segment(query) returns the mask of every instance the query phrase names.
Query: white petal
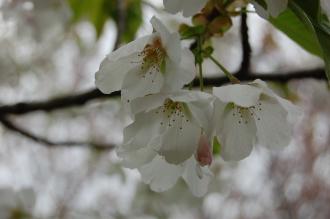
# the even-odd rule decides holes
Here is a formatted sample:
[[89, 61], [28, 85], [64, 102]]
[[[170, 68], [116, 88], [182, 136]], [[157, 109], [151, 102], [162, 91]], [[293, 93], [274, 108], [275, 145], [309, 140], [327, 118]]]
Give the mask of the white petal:
[[194, 91], [183, 90], [176, 92], [175, 92], [170, 95], [170, 98], [174, 101], [183, 102], [187, 104], [189, 110], [192, 115], [192, 118], [200, 127], [204, 129], [203, 131], [209, 136], [212, 134], [213, 126], [212, 118], [213, 112], [213, 102], [215, 98], [211, 95], [207, 93], [198, 91]]
[[174, 101], [187, 103], [192, 102], [203, 100], [212, 100], [212, 95], [209, 94], [205, 92], [196, 91], [192, 90], [179, 90], [181, 91], [174, 92], [169, 94], [171, 100], [172, 99]]
[[145, 96], [146, 97], [137, 98], [130, 102], [130, 105], [132, 113], [136, 114], [142, 112], [147, 112], [151, 110], [159, 107], [163, 105], [164, 102], [167, 97], [167, 94], [161, 93], [157, 94], [156, 94]]
[[287, 118], [289, 122], [293, 124], [295, 123], [302, 117], [303, 113], [302, 109], [301, 109], [297, 106], [293, 104], [289, 101], [283, 98], [278, 95], [272, 90], [269, 88], [265, 82], [259, 79], [258, 79], [254, 81], [253, 82], [252, 84], [259, 87], [263, 89], [263, 93], [264, 93], [270, 97], [272, 97], [276, 99], [283, 108], [288, 112], [288, 116]]
[[185, 164], [185, 171], [183, 175], [183, 178], [189, 187], [193, 194], [194, 195], [198, 197], [201, 197], [205, 195], [208, 189], [209, 182], [210, 182], [213, 176], [211, 172], [208, 167], [202, 167], [196, 162], [195, 158], [191, 157]]
[[163, 3], [166, 11], [167, 11], [174, 14], [179, 12], [182, 9], [183, 1], [179, 0], [163, 0]]
[[124, 143], [116, 151], [119, 157], [123, 158], [123, 166], [130, 168], [136, 168], [141, 166], [151, 161], [155, 157], [156, 153], [156, 149], [159, 149], [161, 143], [160, 128], [160, 122], [162, 119], [159, 114], [157, 114], [152, 111], [148, 113], [141, 113], [136, 115], [134, 122], [124, 129]]
[[266, 0], [268, 8], [268, 11], [272, 17], [276, 17], [287, 8], [288, 2], [288, 0]]
[[150, 140], [154, 137], [159, 134], [159, 129], [160, 123], [162, 119], [160, 115], [152, 111], [153, 112], [145, 113], [140, 113], [135, 116], [135, 121], [124, 129], [124, 144], [128, 144], [129, 143], [133, 144], [137, 146], [137, 148], [142, 147], [147, 145]]
[[171, 188], [176, 183], [178, 179], [181, 175], [183, 171], [183, 167], [181, 166], [169, 164], [162, 158], [158, 156], [156, 157], [155, 157], [151, 163], [145, 165], [139, 169], [142, 179], [145, 183], [150, 184], [150, 188], [154, 191], [158, 192], [162, 192], [167, 190]]
[[95, 78], [95, 83], [98, 89], [100, 89], [103, 93], [107, 94], [120, 90], [125, 77], [128, 72], [135, 68], [139, 64], [135, 61], [138, 59], [138, 55], [139, 54], [135, 53], [115, 61], [110, 60], [107, 58], [102, 61], [99, 71], [96, 73]]
[[[124, 146], [127, 148], [120, 147], [117, 151], [116, 151], [119, 157], [122, 158], [122, 165], [125, 167], [133, 169], [135, 168], [139, 168], [143, 165], [150, 162], [157, 154], [155, 150], [153, 150], [151, 146], [149, 146], [145, 145], [145, 146], [138, 149], [131, 149], [133, 150], [126, 149], [131, 145], [129, 144]], [[134, 147], [136, 146], [131, 146]]]
[[186, 54], [188, 53], [182, 54], [181, 46], [180, 37], [179, 33], [176, 32], [171, 34], [170, 35], [168, 38], [162, 40], [168, 56], [173, 63], [179, 64], [181, 61], [182, 56], [188, 55]]
[[159, 19], [154, 16], [150, 21], [156, 31], [156, 32], [160, 34], [162, 44], [165, 49], [168, 56], [171, 60], [171, 61], [176, 63], [180, 63], [181, 59], [181, 47], [180, 36], [177, 32], [173, 33], [170, 33], [168, 29], [165, 26]]
[[130, 56], [131, 54], [136, 53], [142, 52], [146, 45], [150, 42], [151, 42], [154, 37], [156, 37], [157, 34], [151, 34], [137, 39], [121, 47], [113, 52], [112, 52], [105, 58], [108, 60], [113, 62], [124, 57]]
[[256, 123], [257, 127], [257, 135], [258, 143], [263, 146], [270, 148], [280, 148], [288, 145], [291, 139], [292, 135], [292, 131], [293, 127], [287, 120], [287, 111], [274, 99], [266, 97], [260, 101], [260, 105], [261, 104], [255, 112]]
[[210, 137], [211, 137], [213, 130], [213, 113], [214, 109], [213, 108], [212, 99], [203, 99], [196, 101], [187, 103], [187, 105], [193, 116], [193, 117], [200, 126], [209, 138]]
[[165, 83], [163, 88], [163, 92], [170, 91], [176, 91], [180, 89], [185, 85], [192, 81], [195, 77], [195, 72], [196, 74], [195, 68], [194, 57], [192, 53], [187, 49], [183, 49], [185, 50], [182, 50], [182, 58], [180, 63], [178, 64], [170, 60], [167, 60], [166, 65], [166, 71], [164, 76], [165, 78]]
[[147, 72], [148, 73], [142, 73], [141, 70], [140, 66], [137, 66], [129, 72], [128, 73], [125, 77], [122, 86], [122, 90], [125, 90], [125, 99], [132, 100], [138, 97], [143, 97], [149, 94], [151, 94], [158, 93], [163, 85], [164, 81], [162, 74], [158, 71], [154, 69], [150, 68]]
[[186, 17], [192, 16], [198, 12], [204, 7], [208, 0], [183, 0], [183, 15]]
[[173, 164], [179, 164], [183, 162], [192, 156], [195, 152], [198, 146], [199, 137], [201, 133], [200, 127], [195, 124], [190, 120], [187, 123], [186, 118], [179, 117], [175, 122], [170, 121], [172, 126], [167, 126], [166, 130], [162, 138], [162, 145], [159, 151], [158, 150], [159, 154], [164, 156], [166, 161]]
[[213, 90], [213, 94], [217, 97], [223, 102], [227, 102], [228, 103], [232, 102], [239, 106], [245, 107], [249, 107], [255, 105], [257, 102], [262, 92], [262, 89], [249, 85], [244, 85], [237, 84], [233, 85], [229, 85], [220, 87], [214, 87]]
[[233, 161], [238, 161], [245, 158], [251, 153], [253, 146], [255, 142], [256, 134], [256, 125], [253, 118], [251, 117], [250, 113], [246, 112], [242, 113], [243, 117], [241, 118], [239, 113], [237, 112], [237, 108], [232, 108], [231, 106], [227, 106], [221, 120], [217, 122], [221, 124], [221, 128], [219, 129], [217, 134], [219, 142], [221, 143], [221, 155], [224, 160]]
[[171, 34], [167, 28], [165, 26], [159, 19], [154, 16], [153, 16], [150, 21], [157, 34], [158, 32], [161, 38], [163, 44], [164, 43], [166, 44], [169, 40], [171, 36]]

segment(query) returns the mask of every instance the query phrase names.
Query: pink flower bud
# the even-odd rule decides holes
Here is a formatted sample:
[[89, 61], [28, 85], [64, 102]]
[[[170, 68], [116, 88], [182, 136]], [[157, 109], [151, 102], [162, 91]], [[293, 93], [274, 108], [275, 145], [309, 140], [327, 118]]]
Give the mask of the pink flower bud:
[[212, 156], [211, 147], [209, 142], [207, 136], [203, 134], [203, 136], [202, 134], [199, 140], [199, 143], [196, 155], [195, 154], [196, 159], [202, 167], [203, 166], [210, 165], [212, 162]]

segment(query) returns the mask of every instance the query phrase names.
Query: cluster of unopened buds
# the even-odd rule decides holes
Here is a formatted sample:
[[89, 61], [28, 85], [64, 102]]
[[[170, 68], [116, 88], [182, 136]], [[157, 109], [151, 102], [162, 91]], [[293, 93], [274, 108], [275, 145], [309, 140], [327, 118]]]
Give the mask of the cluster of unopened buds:
[[[96, 86], [103, 92], [107, 94], [116, 91], [121, 91], [122, 104], [129, 113], [133, 122], [124, 129], [124, 140], [122, 145], [118, 147], [117, 154], [122, 160], [125, 167], [138, 169], [144, 182], [150, 184], [151, 189], [158, 192], [168, 190], [182, 177], [194, 195], [201, 196], [205, 194], [209, 183], [212, 177], [212, 173], [209, 168], [212, 162], [213, 151], [212, 147], [215, 141], [221, 145], [221, 157], [227, 161], [238, 161], [248, 156], [255, 145], [264, 146], [268, 148], [280, 148], [289, 144], [297, 108], [288, 101], [278, 96], [262, 80], [256, 80], [250, 83], [242, 84], [237, 83], [213, 88], [212, 92], [197, 91], [185, 87], [196, 77], [196, 56], [187, 48], [182, 48], [179, 33], [171, 33], [155, 16], [150, 20], [154, 30], [152, 34], [139, 38], [109, 54], [102, 63], [99, 70], [96, 74]], [[175, 13], [181, 10], [186, 17], [197, 13], [206, 4], [207, 0], [164, 0], [165, 8], [169, 11]]]

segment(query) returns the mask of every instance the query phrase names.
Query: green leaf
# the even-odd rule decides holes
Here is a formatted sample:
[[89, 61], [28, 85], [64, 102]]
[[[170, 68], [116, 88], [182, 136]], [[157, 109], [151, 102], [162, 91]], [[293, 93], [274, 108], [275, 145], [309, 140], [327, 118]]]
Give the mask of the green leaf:
[[82, 19], [86, 19], [90, 21], [94, 26], [96, 30], [97, 36], [99, 37], [103, 30], [104, 25], [108, 17], [108, 16], [104, 7], [105, 0], [92, 0], [94, 1], [86, 0], [68, 0], [70, 6], [73, 12], [73, 21], [76, 22]]
[[330, 85], [330, 29], [328, 21], [322, 20], [321, 12], [320, 8], [318, 11], [319, 15], [314, 15], [313, 13], [312, 15], [310, 11], [304, 11], [305, 7], [304, 8], [300, 7], [300, 4], [296, 4], [295, 2], [291, 1], [289, 5], [293, 12], [299, 17], [301, 21], [305, 23], [305, 25], [309, 26], [311, 30], [313, 30], [315, 35], [317, 38], [321, 48], [325, 64], [325, 68], [326, 74]]
[[213, 155], [219, 155], [221, 152], [221, 145], [218, 140], [217, 137], [214, 137], [213, 140]]
[[266, 3], [265, 0], [255, 0], [255, 2], [256, 2], [265, 9], [267, 9], [268, 8]]
[[325, 30], [317, 28], [316, 31], [316, 33], [318, 37], [319, 41], [322, 46], [322, 47], [324, 58], [326, 68], [325, 68], [328, 80], [330, 84], [330, 35]]
[[[117, 10], [117, 5], [116, 1], [111, 0], [67, 0], [72, 10], [73, 14], [73, 22], [77, 22], [83, 19], [85, 19], [91, 22], [95, 28], [98, 37], [102, 34], [105, 24], [108, 19], [112, 19], [116, 21], [121, 18], [120, 17]], [[125, 42], [129, 42], [133, 40], [137, 31], [142, 23], [142, 15], [141, 0], [120, 0], [125, 2], [125, 21], [126, 26], [121, 41]]]
[[320, 0], [294, 0], [295, 3], [309, 16], [313, 18], [317, 19], [320, 14], [321, 9], [320, 4]]
[[184, 24], [180, 26], [180, 30], [179, 31], [182, 39], [191, 39], [201, 35], [205, 32], [205, 26], [201, 25], [195, 26], [189, 26]]
[[303, 22], [289, 9], [288, 9], [282, 13], [277, 17], [276, 18], [270, 17], [269, 20], [272, 24], [274, 26], [278, 29], [282, 31], [284, 33], [290, 38], [306, 50], [311, 53], [320, 57], [322, 57], [322, 52], [317, 38], [314, 33], [312, 29]]

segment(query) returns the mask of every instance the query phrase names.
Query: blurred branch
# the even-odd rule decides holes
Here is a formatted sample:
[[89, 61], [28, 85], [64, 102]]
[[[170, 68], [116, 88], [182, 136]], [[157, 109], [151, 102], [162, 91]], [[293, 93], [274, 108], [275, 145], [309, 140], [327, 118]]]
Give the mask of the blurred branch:
[[[256, 79], [260, 79], [266, 81], [276, 82], [281, 83], [286, 83], [292, 80], [298, 80], [311, 78], [312, 79], [324, 80], [326, 81], [327, 80], [326, 75], [324, 69], [313, 69], [315, 70], [297, 71], [296, 71], [288, 73], [272, 73], [266, 74], [252, 73], [244, 75], [238, 78], [241, 82], [245, 82], [252, 81]], [[228, 78], [223, 76], [224, 77], [205, 78], [204, 81], [204, 85], [207, 86], [220, 86], [229, 83]], [[198, 83], [195, 80], [193, 86], [197, 86]], [[1, 106], [0, 108], [0, 114], [1, 112]], [[237, 74], [236, 72], [235, 77]]]
[[240, 68], [236, 75], [239, 79], [245, 75], [249, 74], [251, 57], [251, 52], [252, 50], [249, 42], [249, 38], [247, 20], [247, 13], [242, 13], [241, 18], [241, 24], [240, 31], [241, 35], [242, 53], [242, 60]]
[[67, 147], [86, 146], [98, 150], [110, 150], [114, 148], [114, 146], [112, 145], [105, 145], [92, 142], [85, 142], [65, 141], [52, 141], [43, 137], [35, 135], [28, 131], [18, 126], [11, 121], [7, 118], [3, 117], [0, 117], [0, 121], [4, 127], [13, 132], [19, 133], [21, 135], [29, 139], [38, 143], [43, 144], [50, 147]]
[[[81, 106], [93, 100], [109, 98], [120, 97], [120, 92], [115, 92], [109, 95], [103, 94], [98, 89], [94, 89], [84, 93], [60, 97], [43, 101], [16, 103], [18, 104], [0, 106], [0, 115], [21, 115], [37, 111], [49, 112], [65, 108]], [[272, 81], [276, 82], [285, 83], [291, 80], [311, 78], [315, 79], [326, 80], [325, 73], [323, 69], [315, 69], [313, 70], [299, 71], [287, 73], [279, 73], [261, 74], [251, 73], [248, 75], [244, 75], [240, 77], [240, 81], [251, 81], [257, 79], [268, 81]], [[220, 86], [224, 84], [229, 83], [228, 79], [224, 76], [220, 77], [204, 78], [204, 86]], [[198, 79], [193, 80], [193, 87], [198, 87], [199, 83]]]
[[85, 104], [93, 100], [98, 99], [120, 96], [120, 92], [115, 92], [109, 95], [106, 95], [96, 89], [94, 89], [80, 94], [70, 95], [59, 97], [44, 101], [28, 102], [24, 103], [24, 102], [12, 105], [0, 106], [0, 115], [9, 114], [21, 115], [24, 114], [36, 111], [42, 111], [49, 112], [58, 109], [63, 108], [80, 106]]
[[117, 35], [116, 40], [114, 46], [115, 49], [119, 48], [119, 47], [122, 42], [122, 38], [125, 31], [127, 25], [126, 24], [127, 20], [126, 1], [124, 0], [116, 0], [117, 10], [118, 16], [116, 20], [117, 31]]

